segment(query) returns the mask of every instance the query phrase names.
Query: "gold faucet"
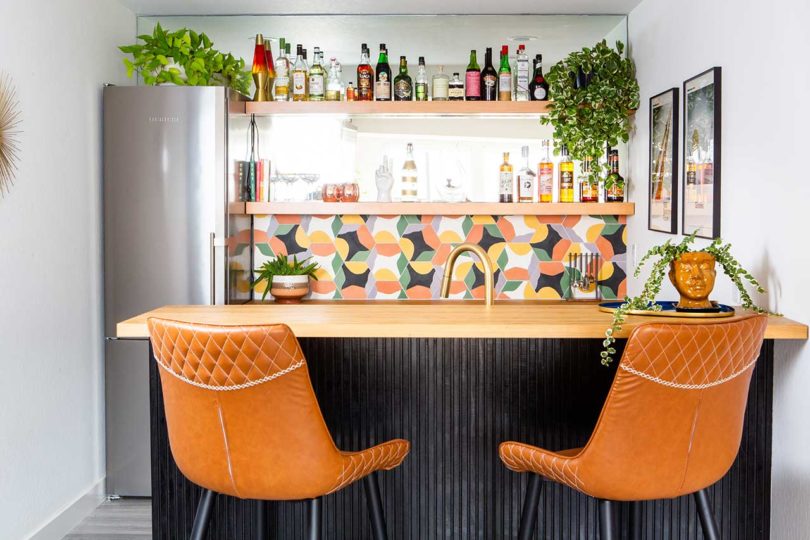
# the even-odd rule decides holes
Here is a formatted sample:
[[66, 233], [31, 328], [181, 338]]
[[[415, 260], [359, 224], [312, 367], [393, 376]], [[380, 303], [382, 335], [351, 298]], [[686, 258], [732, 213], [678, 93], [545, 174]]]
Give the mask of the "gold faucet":
[[455, 262], [459, 255], [465, 252], [471, 252], [476, 254], [481, 261], [484, 268], [485, 290], [485, 304], [490, 307], [494, 302], [494, 274], [492, 264], [486, 252], [479, 245], [468, 243], [462, 243], [454, 248], [448, 256], [443, 277], [440, 297], [444, 299], [448, 297]]

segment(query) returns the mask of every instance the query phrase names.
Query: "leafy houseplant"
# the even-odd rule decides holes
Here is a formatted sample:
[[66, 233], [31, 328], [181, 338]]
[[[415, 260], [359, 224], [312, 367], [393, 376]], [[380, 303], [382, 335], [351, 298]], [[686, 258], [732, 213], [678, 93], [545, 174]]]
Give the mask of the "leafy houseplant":
[[679, 259], [684, 253], [701, 252], [712, 255], [739, 292], [742, 307], [760, 313], [768, 313], [768, 311], [755, 305], [745, 287], [744, 282], [748, 282], [758, 293], [765, 293], [764, 289], [759, 283], [730, 253], [731, 244], [723, 244], [722, 239], [716, 239], [708, 246], [701, 250], [692, 250], [691, 246], [695, 239], [695, 233], [683, 239], [679, 244], [674, 244], [669, 240], [661, 245], [652, 247], [641, 260], [634, 273], [637, 278], [644, 264], [653, 257], [659, 257], [652, 265], [651, 272], [640, 294], [634, 297], [627, 297], [620, 307], [614, 312], [611, 326], [606, 330], [601, 355], [601, 363], [606, 366], [610, 364], [616, 351], [613, 346], [616, 340], [614, 336], [622, 327], [628, 312], [641, 310], [652, 311], [660, 311], [661, 307], [655, 300], [661, 288], [662, 282], [671, 264]]
[[279, 254], [273, 259], [267, 261], [260, 267], [258, 275], [253, 283], [254, 286], [266, 280], [267, 284], [262, 296], [263, 301], [271, 291], [277, 302], [299, 301], [309, 290], [309, 279], [318, 280], [316, 273], [319, 267], [317, 263], [306, 264], [309, 258], [299, 261], [295, 255], [291, 261], [285, 254]]
[[213, 48], [213, 43], [205, 33], [200, 33], [184, 28], [171, 32], [163, 29], [158, 22], [152, 33], [137, 36], [144, 43], [118, 47], [123, 53], [132, 55], [133, 59], [123, 58], [129, 78], [137, 71], [146, 85], [156, 85], [167, 83], [183, 86], [227, 86], [247, 96], [250, 89], [250, 75], [245, 69], [245, 61], [230, 54], [223, 53]]
[[591, 181], [597, 181], [606, 176], [608, 165], [598, 161], [604, 154], [607, 145], [612, 147], [629, 140], [631, 114], [639, 106], [639, 86], [635, 76], [635, 67], [631, 59], [623, 57], [624, 44], [616, 41], [616, 49], [611, 49], [603, 39], [593, 47], [574, 52], [551, 68], [548, 73], [549, 93], [552, 99], [549, 114], [541, 119], [541, 123], [554, 125], [555, 155], [559, 152], [559, 144], [565, 144], [573, 158], [579, 161], [591, 156]]

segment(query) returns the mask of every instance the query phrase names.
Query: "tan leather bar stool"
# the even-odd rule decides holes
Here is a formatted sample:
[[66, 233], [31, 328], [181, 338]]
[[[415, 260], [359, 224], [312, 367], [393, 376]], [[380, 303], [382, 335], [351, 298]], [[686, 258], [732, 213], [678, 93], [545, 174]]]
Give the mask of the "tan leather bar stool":
[[648, 324], [637, 327], [629, 337], [614, 380], [593, 433], [584, 447], [553, 452], [518, 442], [505, 442], [500, 445], [500, 457], [510, 470], [531, 473], [521, 519], [519, 539], [530, 539], [534, 530], [542, 476], [598, 499], [601, 538], [611, 540], [614, 536], [611, 501], [637, 501], [672, 498], [694, 493], [705, 539], [714, 540], [720, 538], [705, 489], [723, 477], [731, 466], [739, 450], [750, 379], [762, 345], [767, 320], [766, 316], [750, 316], [730, 321], [705, 324]]
[[[303, 353], [293, 332], [284, 324], [257, 326], [209, 326], [149, 318], [148, 325], [154, 353], [159, 368], [171, 451], [179, 469], [188, 479], [205, 490], [199, 503], [191, 535], [192, 540], [204, 540], [216, 493], [262, 501], [310, 500], [310, 539], [320, 536], [320, 498], [363, 478], [375, 539], [386, 539], [386, 528], [375, 471], [393, 469], [402, 463], [409, 450], [409, 441], [392, 440], [359, 452], [344, 452], [337, 449], [325, 423], [312, 387]], [[263, 511], [259, 511], [258, 535], [264, 528]]]

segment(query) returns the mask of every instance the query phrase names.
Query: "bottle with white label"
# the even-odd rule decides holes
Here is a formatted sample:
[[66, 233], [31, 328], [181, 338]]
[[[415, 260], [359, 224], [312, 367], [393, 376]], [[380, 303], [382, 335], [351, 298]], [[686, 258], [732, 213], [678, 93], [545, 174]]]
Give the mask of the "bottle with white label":
[[274, 84], [274, 99], [277, 101], [288, 101], [290, 97], [290, 64], [285, 54], [286, 48], [286, 42], [284, 37], [280, 39], [279, 55], [275, 62], [276, 78]]
[[515, 101], [529, 101], [529, 85], [530, 81], [529, 60], [525, 50], [525, 46], [522, 43], [518, 48], [516, 60], [515, 89]]
[[322, 64], [322, 53], [318, 47], [315, 47], [314, 52], [313, 66], [309, 71], [309, 100], [314, 101], [323, 101], [325, 96], [325, 76], [326, 74]]
[[514, 183], [513, 168], [509, 161], [509, 152], [504, 152], [503, 155], [504, 160], [500, 167], [499, 180], [499, 202], [504, 203], [513, 203]]
[[522, 156], [524, 160], [524, 167], [519, 170], [517, 177], [517, 201], [523, 203], [529, 203], [533, 202], [535, 190], [536, 178], [529, 161], [529, 146], [522, 146]]
[[293, 101], [305, 101], [307, 98], [307, 88], [308, 84], [307, 77], [307, 69], [303, 57], [303, 47], [299, 44], [297, 47], [297, 53], [292, 75], [293, 89]]
[[498, 101], [512, 101], [512, 71], [509, 62], [507, 45], [503, 45], [500, 54], [500, 66], [498, 74]]
[[439, 65], [438, 68], [438, 73], [434, 74], [432, 78], [432, 99], [435, 101], [444, 101], [449, 99], [449, 76], [443, 72], [444, 66]]

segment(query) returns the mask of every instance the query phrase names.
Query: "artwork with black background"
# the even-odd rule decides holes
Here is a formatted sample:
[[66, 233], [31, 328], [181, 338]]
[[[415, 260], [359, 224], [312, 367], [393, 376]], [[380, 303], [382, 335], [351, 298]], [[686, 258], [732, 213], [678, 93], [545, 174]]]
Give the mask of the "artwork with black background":
[[678, 210], [678, 161], [677, 151], [679, 92], [678, 88], [673, 88], [650, 98], [650, 114], [649, 185], [648, 226], [649, 230], [677, 234]]

